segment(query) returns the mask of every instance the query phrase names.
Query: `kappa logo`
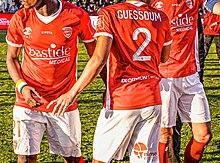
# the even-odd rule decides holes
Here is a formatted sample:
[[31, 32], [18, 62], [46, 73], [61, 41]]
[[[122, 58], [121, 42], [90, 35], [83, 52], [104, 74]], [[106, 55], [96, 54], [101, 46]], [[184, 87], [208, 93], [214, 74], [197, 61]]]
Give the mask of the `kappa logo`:
[[30, 38], [32, 36], [30, 36], [32, 32], [32, 31], [31, 27], [25, 27], [27, 28], [23, 29], [23, 32], [26, 38]]
[[153, 157], [157, 156], [157, 152], [152, 152], [148, 151], [148, 149], [145, 144], [144, 144], [140, 142], [139, 142], [135, 144], [134, 147], [134, 154], [140, 159], [147, 160], [147, 157]]
[[72, 35], [72, 28], [70, 27], [63, 27], [62, 29], [63, 33], [66, 38], [70, 38]]
[[164, 10], [163, 4], [164, 6], [163, 2], [160, 1], [156, 3], [155, 6], [158, 10]]

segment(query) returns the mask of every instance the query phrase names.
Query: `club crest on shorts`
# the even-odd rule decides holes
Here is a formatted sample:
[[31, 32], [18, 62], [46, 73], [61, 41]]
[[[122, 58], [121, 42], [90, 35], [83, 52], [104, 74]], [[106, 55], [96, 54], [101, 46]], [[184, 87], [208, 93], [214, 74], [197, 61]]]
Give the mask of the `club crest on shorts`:
[[156, 152], [152, 152], [148, 151], [148, 149], [146, 145], [140, 142], [136, 142], [138, 143], [135, 143], [133, 151], [135, 156], [136, 156], [140, 159], [147, 160], [147, 157], [155, 157], [157, 156], [157, 152], [155, 151]]
[[72, 28], [70, 27], [63, 27], [62, 29], [63, 33], [66, 38], [70, 38], [72, 35]]

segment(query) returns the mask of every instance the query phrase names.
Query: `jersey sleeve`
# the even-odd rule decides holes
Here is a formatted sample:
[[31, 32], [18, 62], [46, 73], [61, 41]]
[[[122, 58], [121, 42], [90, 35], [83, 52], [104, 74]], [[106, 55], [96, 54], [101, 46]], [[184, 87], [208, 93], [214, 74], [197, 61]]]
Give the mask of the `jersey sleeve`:
[[102, 10], [101, 8], [101, 10], [98, 17], [96, 28], [96, 32], [94, 36], [95, 37], [102, 36], [100, 35], [107, 36], [113, 39], [113, 33], [111, 29], [110, 23], [110, 19], [109, 12], [106, 11], [104, 7]]
[[95, 40], [93, 36], [94, 36], [95, 30], [92, 26], [90, 17], [89, 16], [87, 12], [83, 11], [83, 13], [80, 19], [81, 19], [81, 23], [79, 35], [83, 42], [86, 43], [93, 42]]
[[18, 47], [22, 47], [23, 43], [22, 33], [21, 33], [19, 29], [20, 29], [19, 24], [19, 20], [17, 15], [16, 14], [14, 15], [13, 16], [10, 21], [10, 25], [9, 25], [7, 34], [6, 38], [6, 42], [11, 46]]

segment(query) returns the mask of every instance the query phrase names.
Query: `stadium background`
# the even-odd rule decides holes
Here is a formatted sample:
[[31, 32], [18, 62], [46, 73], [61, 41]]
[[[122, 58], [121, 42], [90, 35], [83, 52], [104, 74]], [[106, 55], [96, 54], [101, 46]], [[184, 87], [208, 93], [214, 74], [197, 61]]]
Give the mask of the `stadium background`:
[[[17, 158], [13, 151], [12, 142], [12, 131], [13, 127], [12, 123], [12, 110], [15, 99], [14, 86], [15, 86], [8, 73], [5, 61], [6, 60], [7, 46], [5, 40], [6, 30], [0, 30], [0, 163], [17, 162]], [[220, 74], [220, 67], [214, 45], [212, 45], [208, 57], [205, 62], [204, 86], [210, 106], [212, 121], [213, 138], [205, 150], [205, 154], [202, 160], [203, 163], [220, 163], [220, 114], [220, 80], [219, 82]], [[102, 97], [105, 87], [100, 77], [98, 77], [88, 88], [79, 95], [78, 100], [82, 126], [82, 153], [86, 162], [91, 162], [92, 156], [92, 148], [93, 136], [98, 116], [102, 106]], [[83, 8], [92, 16], [96, 15], [99, 8], [118, 2], [110, 0], [88, 1], [70, 1]], [[49, 152], [46, 135], [45, 134], [41, 146], [41, 152], [38, 157], [38, 163], [54, 163], [63, 162], [63, 159], [57, 155], [49, 154]], [[78, 70], [79, 70], [78, 77], [81, 74], [84, 67], [89, 58], [84, 47], [83, 43], [79, 43], [79, 59]], [[181, 145], [181, 149], [185, 149], [186, 144], [191, 137], [191, 132], [188, 125], [184, 124], [182, 131]], [[123, 161], [113, 161], [116, 162], [121, 162], [125, 163], [129, 162], [128, 154], [127, 154]], [[183, 159], [183, 150], [181, 150], [181, 159]], [[0, 26], [1, 24], [1, 14], [6, 14], [4, 13], [0, 13]], [[104, 139], [102, 143], [105, 143]]]
[[[125, 1], [126, 0], [66, 0], [64, 1], [68, 1], [82, 8], [88, 12], [90, 16], [91, 15], [93, 16], [98, 14], [96, 13], [100, 10], [99, 9], [105, 6], [111, 5], [117, 3]], [[9, 11], [10, 5], [11, 7], [12, 2], [15, 2], [15, 4], [18, 8], [22, 8], [23, 7], [20, 2], [20, 0], [0, 0], [1, 3], [1, 1], [5, 4], [3, 5], [2, 6], [0, 2], [0, 12], [4, 13], [8, 13]]]

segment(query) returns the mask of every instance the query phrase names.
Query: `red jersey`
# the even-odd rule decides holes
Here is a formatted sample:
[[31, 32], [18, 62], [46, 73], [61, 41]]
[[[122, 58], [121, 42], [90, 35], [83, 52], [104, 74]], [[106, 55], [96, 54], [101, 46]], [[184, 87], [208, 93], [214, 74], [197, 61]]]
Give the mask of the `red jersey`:
[[220, 15], [216, 15], [210, 12], [206, 12], [205, 16], [204, 17], [204, 21], [203, 26], [204, 24], [204, 29], [203, 33], [206, 35], [216, 35], [216, 36], [218, 35], [219, 37], [220, 33]]
[[107, 88], [105, 102], [105, 107], [114, 110], [125, 110], [141, 108], [161, 104], [159, 82], [161, 78], [158, 67], [160, 63], [161, 55], [163, 46], [171, 44], [172, 40], [169, 23], [167, 16], [162, 12], [153, 8], [150, 6], [142, 2], [128, 3], [130, 2], [125, 2], [114, 5], [105, 7], [100, 11], [96, 28], [95, 38], [101, 35], [112, 37], [113, 39], [113, 43], [110, 52], [107, 64]]
[[167, 62], [160, 65], [160, 71], [164, 77], [169, 78], [175, 78], [188, 76], [193, 74], [200, 70], [197, 59], [198, 53], [198, 34], [197, 30], [198, 16], [198, 12], [203, 3], [203, 0], [168, 0], [170, 1], [164, 0], [154, 0], [153, 6], [158, 9], [164, 11], [168, 16], [171, 23], [171, 31], [173, 38], [173, 43], [172, 41], [170, 56]]
[[[73, 86], [77, 79], [77, 66], [78, 44], [78, 37], [80, 37], [83, 42], [90, 42], [94, 41], [93, 35], [95, 31], [92, 26], [88, 14], [80, 8], [70, 3], [59, 1], [60, 7], [58, 11], [52, 16], [44, 17], [38, 13], [35, 8], [29, 9], [24, 8], [16, 12], [14, 16], [12, 17], [8, 31], [7, 38], [8, 45], [19, 47], [23, 47], [23, 57], [21, 69], [21, 72], [24, 79], [29, 85], [37, 90], [43, 98], [41, 100], [45, 104], [36, 108], [30, 108], [28, 104], [26, 104], [22, 95], [16, 91], [17, 95], [16, 105], [39, 111], [49, 112], [53, 111], [53, 107], [48, 110], [45, 108], [49, 102], [56, 99], [61, 95], [69, 91]], [[77, 108], [76, 100], [69, 108], [67, 111], [73, 110]]]

